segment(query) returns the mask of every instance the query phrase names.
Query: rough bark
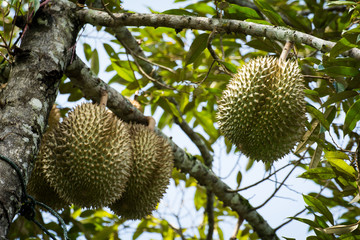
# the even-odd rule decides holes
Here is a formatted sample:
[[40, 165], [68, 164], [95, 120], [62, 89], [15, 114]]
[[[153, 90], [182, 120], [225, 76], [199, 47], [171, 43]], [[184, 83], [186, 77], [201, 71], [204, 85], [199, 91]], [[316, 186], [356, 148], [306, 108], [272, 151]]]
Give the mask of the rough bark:
[[[211, 31], [216, 30], [220, 32], [235, 33], [243, 33], [247, 35], [257, 36], [282, 41], [289, 41], [308, 45], [322, 52], [329, 52], [335, 44], [335, 42], [328, 41], [302, 32], [283, 27], [264, 25], [250, 22], [235, 20], [221, 19], [201, 17], [185, 16], [161, 14], [118, 13], [114, 14], [115, 18], [113, 18], [104, 12], [84, 9], [78, 12], [79, 17], [84, 23], [88, 23], [97, 26], [117, 27], [118, 26], [140, 26], [167, 27], [177, 29], [194, 29]], [[354, 48], [341, 54], [360, 60], [360, 49]]]
[[[208, 190], [213, 192], [217, 197], [233, 210], [249, 222], [249, 223], [257, 233], [261, 239], [278, 239], [274, 230], [250, 204], [244, 197], [237, 193], [229, 192], [230, 187], [219, 179], [211, 170], [199, 161], [191, 157], [182, 149], [175, 144], [170, 138], [163, 134], [160, 130], [156, 128], [156, 133], [168, 140], [172, 147], [175, 159], [175, 167], [179, 169], [184, 173], [188, 173], [198, 181], [201, 185], [205, 186]], [[125, 99], [122, 95], [103, 82], [92, 74], [90, 69], [79, 59], [76, 59], [74, 63], [68, 67], [68, 69], [65, 73], [75, 85], [79, 87], [83, 90], [85, 95], [89, 96], [93, 100], [97, 102], [102, 90], [110, 91], [108, 102], [109, 103], [108, 107], [117, 115], [127, 121], [141, 122], [145, 118], [142, 113], [132, 106], [130, 102]], [[124, 113], [119, 113], [120, 110], [116, 108], [112, 108], [112, 106], [122, 106], [122, 109], [133, 109], [134, 112], [130, 112], [126, 117]], [[84, 88], [83, 86], [96, 86], [92, 90]], [[87, 94], [92, 91], [91, 97]], [[101, 87], [99, 87], [99, 81], [101, 81]]]
[[[11, 68], [7, 86], [0, 94], [0, 154], [6, 156], [18, 165], [26, 181], [31, 173], [33, 162], [38, 150], [40, 139], [46, 125], [48, 114], [55, 100], [59, 82], [67, 65], [68, 53], [71, 53], [79, 29], [79, 25], [75, 13], [75, 5], [65, 0], [57, 0], [39, 9], [24, 35], [20, 49], [17, 53], [15, 62]], [[0, 161], [0, 239], [5, 239], [11, 222], [20, 207], [22, 192], [19, 179], [15, 172], [7, 163]]]

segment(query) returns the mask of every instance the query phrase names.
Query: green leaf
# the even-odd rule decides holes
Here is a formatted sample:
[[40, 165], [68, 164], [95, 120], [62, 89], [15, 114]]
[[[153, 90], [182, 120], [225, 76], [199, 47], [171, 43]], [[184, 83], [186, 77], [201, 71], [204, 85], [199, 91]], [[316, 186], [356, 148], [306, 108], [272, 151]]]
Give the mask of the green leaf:
[[[320, 162], [322, 153], [323, 151], [323, 145], [319, 144], [318, 143], [315, 151], [313, 154], [309, 167], [310, 169], [315, 168], [317, 167]], [[324, 135], [323, 133], [322, 135]]]
[[324, 72], [330, 74], [328, 75], [337, 76], [339, 75], [344, 76], [354, 77], [356, 76], [360, 73], [359, 72], [358, 68], [342, 66], [331, 66], [333, 67], [328, 67], [323, 70]]
[[331, 224], [334, 224], [334, 220], [332, 215], [331, 213], [325, 205], [318, 199], [309, 195], [303, 195], [304, 200], [307, 205], [309, 206], [314, 210], [322, 214], [329, 220]]
[[230, 63], [226, 62], [222, 62], [222, 63], [227, 69], [233, 73], [237, 73], [237, 67], [234, 65]]
[[281, 26], [286, 26], [286, 25], [279, 14], [277, 12], [267, 1], [263, 0], [254, 0], [254, 2], [256, 5], [265, 16], [269, 18], [270, 22], [276, 25]]
[[352, 105], [348, 111], [347, 111], [345, 119], [343, 131], [345, 136], [347, 134], [354, 129], [357, 123], [360, 119], [360, 99], [353, 103]]
[[355, 169], [351, 166], [347, 164], [344, 160], [340, 159], [333, 158], [329, 158], [328, 160], [327, 158], [328, 163], [337, 170], [342, 173], [343, 173], [352, 178], [355, 180], [356, 179], [358, 174], [357, 173]]
[[324, 158], [325, 157], [327, 159], [345, 159], [349, 160], [349, 156], [345, 153], [340, 151], [327, 151], [326, 150]]
[[99, 72], [99, 58], [97, 50], [95, 49], [93, 52], [92, 56], [91, 54], [91, 69], [93, 72], [94, 73], [97, 75]]
[[33, 3], [34, 15], [36, 13], [40, 6], [40, 0], [29, 0], [29, 3]]
[[334, 6], [338, 5], [336, 6], [342, 5], [346, 5], [351, 6], [356, 5], [356, 2], [352, 1], [332, 1], [328, 3], [328, 6]]
[[324, 229], [318, 228], [315, 229], [318, 230], [324, 233], [329, 234], [335, 234], [340, 235], [350, 233], [357, 229], [359, 225], [360, 221], [358, 221], [358, 222], [354, 224], [344, 225], [337, 225], [329, 227]]
[[359, 95], [358, 94], [356, 91], [351, 91], [351, 90], [349, 91], [345, 91], [338, 93], [335, 94], [328, 98], [328, 100], [321, 106], [324, 107], [325, 107], [333, 103], [340, 102], [343, 100]]
[[357, 47], [357, 45], [350, 42], [345, 38], [341, 38], [334, 46], [331, 50], [330, 53], [330, 57], [335, 57], [344, 52], [352, 48]]
[[319, 227], [319, 225], [315, 222], [308, 219], [301, 218], [295, 217], [290, 217], [288, 218], [293, 219], [304, 223], [310, 226], [316, 228], [314, 227]]
[[329, 130], [330, 126], [329, 122], [326, 120], [322, 112], [321, 112], [311, 105], [309, 104], [307, 104], [306, 107], [308, 112], [314, 116], [315, 118], [319, 120], [322, 125], [327, 129], [325, 130]]
[[310, 179], [319, 180], [324, 180], [331, 179], [336, 177], [336, 175], [332, 169], [333, 168], [327, 167], [317, 167], [319, 168], [314, 168], [310, 169], [298, 176], [300, 178]]
[[201, 208], [206, 206], [206, 196], [204, 188], [200, 187], [197, 187], [196, 190], [194, 197], [194, 204], [197, 211], [201, 209]]
[[241, 20], [249, 19], [262, 19], [256, 11], [250, 8], [246, 7], [242, 7], [238, 5], [234, 4], [230, 4], [230, 7], [227, 8], [226, 11], [229, 15], [230, 18]]
[[197, 36], [192, 43], [188, 52], [186, 56], [185, 62], [185, 66], [186, 66], [194, 62], [200, 55], [205, 49], [207, 45], [207, 42], [209, 35], [210, 34], [204, 33]]
[[83, 46], [85, 57], [87, 61], [89, 61], [91, 57], [92, 53], [92, 51], [90, 45], [86, 43], [84, 43]]
[[197, 16], [197, 15], [184, 9], [168, 9], [170, 10], [163, 11], [162, 14], [180, 15], [187, 16]]
[[241, 171], [238, 171], [237, 178], [236, 176], [237, 187], [235, 188], [238, 188], [240, 186], [242, 178], [242, 174]]
[[112, 61], [111, 64], [113, 68], [122, 79], [129, 82], [132, 82], [136, 80], [132, 71], [127, 69], [124, 67], [120, 66], [114, 61]]
[[161, 97], [160, 97], [158, 101], [157, 101], [160, 106], [167, 112], [179, 118], [181, 118], [180, 114], [179, 113], [179, 112], [174, 104], [170, 102], [167, 98]]
[[103, 46], [105, 50], [109, 56], [110, 57], [114, 59], [119, 59], [118, 54], [116, 54], [116, 53], [112, 46], [106, 43], [104, 43]]
[[207, 15], [209, 14], [212, 15], [216, 14], [216, 10], [214, 8], [203, 2], [199, 2], [197, 3], [191, 4], [185, 7], [187, 9], [191, 9], [200, 14]]
[[213, 122], [209, 112], [205, 111], [201, 111], [203, 112], [194, 112], [194, 115], [196, 119], [200, 124], [203, 128], [206, 133], [211, 137], [209, 138], [216, 140], [218, 136], [218, 131], [214, 126], [214, 122]]

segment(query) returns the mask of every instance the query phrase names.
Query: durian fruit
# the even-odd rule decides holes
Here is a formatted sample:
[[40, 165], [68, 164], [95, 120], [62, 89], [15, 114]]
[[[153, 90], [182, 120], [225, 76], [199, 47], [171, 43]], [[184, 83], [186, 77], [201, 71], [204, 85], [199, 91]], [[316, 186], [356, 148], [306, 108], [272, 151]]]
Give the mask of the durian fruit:
[[49, 114], [48, 123], [48, 130], [50, 130], [55, 127], [56, 127], [60, 120], [61, 115], [60, 113], [60, 109], [57, 108], [55, 104], [54, 104]]
[[53, 133], [46, 132], [42, 138], [41, 144], [37, 158], [35, 161], [34, 167], [32, 172], [28, 183], [27, 188], [28, 193], [36, 199], [36, 200], [46, 204], [56, 211], [60, 210], [70, 205], [70, 203], [61, 198], [55, 190], [50, 184], [47, 180], [45, 176], [46, 168], [44, 168], [44, 161], [41, 161], [41, 159], [45, 159], [54, 158], [53, 153], [48, 147], [53, 147], [48, 144], [43, 144], [48, 141], [48, 135]]
[[296, 62], [290, 61], [280, 61], [276, 58], [267, 56], [254, 59], [243, 65], [235, 76], [231, 79], [218, 103], [218, 109], [217, 118], [219, 126], [221, 132], [247, 156], [255, 160], [261, 160], [265, 162], [271, 162], [280, 158], [289, 153], [294, 146], [301, 138], [305, 130], [304, 126], [306, 118], [305, 114], [304, 85], [303, 77]]
[[148, 215], [155, 209], [158, 203], [165, 192], [171, 176], [173, 165], [173, 155], [171, 147], [167, 141], [156, 134], [146, 126], [138, 124], [130, 124], [132, 143], [133, 159], [134, 163], [131, 175], [125, 192], [121, 198], [113, 204], [108, 207], [115, 212], [114, 213], [128, 219], [139, 219]]
[[46, 175], [46, 179], [56, 191], [66, 202], [70, 202], [81, 207], [101, 207], [110, 204], [120, 198], [125, 189], [126, 184], [129, 178], [132, 164], [130, 134], [127, 124], [118, 119], [115, 115], [108, 111], [103, 107], [88, 103], [78, 106], [70, 112], [66, 118], [52, 131], [45, 143], [48, 149], [51, 153], [45, 156], [41, 159]]

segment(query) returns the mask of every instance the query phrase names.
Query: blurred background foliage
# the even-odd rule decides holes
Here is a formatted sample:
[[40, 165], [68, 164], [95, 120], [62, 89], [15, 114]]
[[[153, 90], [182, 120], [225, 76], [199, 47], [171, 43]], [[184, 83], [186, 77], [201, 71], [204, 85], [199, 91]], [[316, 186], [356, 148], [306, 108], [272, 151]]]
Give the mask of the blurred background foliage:
[[[354, 1], [305, 0], [301, 1], [271, 0], [242, 1], [238, 0], [204, 0], [200, 1], [174, 0], [185, 4], [183, 8], [168, 9], [162, 13], [150, 8], [151, 13], [233, 19], [269, 25], [282, 26], [309, 34], [336, 43], [330, 52], [322, 53], [309, 46], [297, 44], [289, 57], [299, 63], [305, 78], [308, 118], [307, 131], [291, 157], [291, 164], [303, 169], [300, 178], [309, 179], [319, 186], [320, 191], [303, 194], [306, 217], [288, 216], [292, 220], [296, 220], [308, 225], [310, 232], [307, 239], [360, 239], [360, 231], [357, 227], [360, 214], [359, 205], [359, 134], [357, 123], [360, 118], [360, 105], [359, 90], [360, 86], [359, 61], [350, 57], [344, 57], [342, 53], [352, 48], [358, 48], [360, 39], [359, 14], [360, 5]], [[127, 49], [114, 36], [114, 29], [97, 27], [97, 31], [111, 37], [96, 46], [87, 41], [82, 44], [85, 58], [95, 75], [103, 69], [112, 76], [106, 80], [112, 86], [121, 86], [121, 94], [130, 98], [136, 96], [141, 105], [148, 106], [151, 114], [160, 113], [157, 122], [157, 127], [163, 129], [185, 120], [202, 139], [212, 154], [216, 154], [214, 150], [215, 143], [221, 141], [228, 155], [238, 151], [230, 142], [220, 136], [215, 118], [217, 100], [237, 67], [258, 56], [271, 55], [279, 56], [285, 43], [261, 37], [249, 36], [239, 33], [216, 33], [210, 43], [219, 61], [215, 61], [207, 45], [211, 33], [195, 30], [143, 27], [129, 29], [157, 73], [145, 74], [137, 57]], [[207, 190], [198, 185], [195, 179], [174, 169], [172, 185], [181, 192], [190, 191], [194, 209], [201, 215], [202, 221], [189, 228], [181, 228], [180, 219], [183, 213], [175, 216], [179, 223], [175, 227], [165, 215], [150, 216], [137, 222], [137, 227], [104, 209], [81, 209], [75, 206], [63, 210], [60, 214], [68, 227], [70, 239], [126, 239], [130, 237], [135, 240], [146, 233], [152, 233], [155, 239], [206, 239], [209, 221], [206, 212]], [[14, 62], [14, 54], [21, 39], [22, 30], [14, 26], [17, 16], [25, 16], [23, 26], [28, 26], [40, 5], [39, 0], [2, 0], [0, 14], [1, 44], [0, 51], [1, 69]], [[21, 217], [17, 217], [11, 227], [9, 239], [49, 239], [41, 230]], [[229, 219], [238, 219], [238, 215], [215, 198], [213, 205], [216, 239], [225, 239], [220, 223]], [[60, 94], [66, 96], [68, 102], [75, 102], [85, 97], [65, 76], [60, 85]], [[46, 212], [39, 210], [37, 216], [46, 227], [58, 236], [62, 236], [62, 231], [56, 220]], [[243, 224], [233, 237], [240, 239], [259, 239], [249, 224]], [[106, 0], [107, 8], [114, 13], [125, 11], [118, 0]], [[245, 172], [237, 170], [235, 186], [239, 187]], [[103, 8], [96, 0], [86, 2], [87, 8]], [[105, 67], [99, 52], [100, 47], [107, 56], [109, 64]], [[247, 171], [252, 168], [254, 161], [248, 158]], [[342, 214], [334, 216], [331, 209], [340, 209]], [[274, 170], [267, 164], [264, 169], [271, 175]], [[64, 117], [69, 108], [63, 107], [62, 112]], [[194, 154], [201, 161], [201, 156]], [[329, 194], [322, 194], [326, 189]], [[1, 77], [2, 84], [5, 78]]]

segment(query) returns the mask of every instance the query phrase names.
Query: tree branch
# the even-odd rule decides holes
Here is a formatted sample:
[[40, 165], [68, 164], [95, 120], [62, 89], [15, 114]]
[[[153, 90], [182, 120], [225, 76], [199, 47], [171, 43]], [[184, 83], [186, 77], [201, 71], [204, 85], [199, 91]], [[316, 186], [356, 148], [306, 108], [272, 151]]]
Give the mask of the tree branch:
[[[239, 194], [227, 192], [230, 187], [220, 180], [217, 176], [198, 160], [191, 157], [182, 149], [179, 147], [158, 129], [156, 127], [155, 132], [166, 139], [171, 145], [173, 150], [175, 167], [179, 169], [183, 172], [188, 173], [198, 181], [202, 185], [213, 192], [225, 205], [229, 206], [241, 216], [245, 218], [262, 239], [278, 239], [274, 231], [262, 217], [259, 213], [255, 211], [248, 201]], [[101, 89], [104, 89], [109, 92], [108, 106], [117, 116], [127, 121], [131, 121], [142, 122], [145, 118], [140, 111], [136, 109], [128, 115], [126, 113], [122, 113], [120, 109], [115, 109], [113, 104], [109, 102], [118, 103], [117, 106], [122, 106], [122, 109], [130, 109], [134, 108], [129, 101], [124, 98], [120, 93], [115, 94], [116, 91], [109, 86], [102, 82], [102, 88], [99, 88], [99, 79], [90, 73], [90, 69], [80, 60], [76, 59], [72, 66], [68, 66], [71, 71], [70, 78], [76, 86], [81, 87], [85, 94], [88, 92], [94, 93], [89, 97], [96, 101], [98, 101]], [[83, 86], [95, 86], [95, 89], [87, 89]], [[67, 70], [66, 73], [69, 77]]]
[[[125, 26], [140, 26], [163, 27], [167, 27], [177, 29], [194, 29], [211, 31], [216, 30], [219, 32], [227, 32], [242, 33], [253, 36], [264, 37], [271, 39], [283, 41], [290, 41], [296, 43], [308, 45], [323, 52], [329, 52], [335, 44], [335, 42], [324, 40], [302, 32], [278, 26], [272, 26], [243, 21], [201, 17], [185, 16], [161, 14], [118, 13], [114, 14], [115, 19], [111, 18], [106, 12], [87, 9], [78, 10], [78, 16], [84, 23], [88, 23], [97, 26], [97, 25], [110, 27]], [[352, 57], [360, 60], [360, 49], [354, 48], [341, 54], [343, 55]]]
[[[80, 27], [75, 14], [75, 5], [66, 0], [54, 1], [49, 5], [40, 8], [33, 20], [34, 24], [27, 30], [22, 40], [21, 47], [16, 55], [15, 62], [11, 67], [7, 85], [0, 93], [0, 153], [13, 161], [20, 169], [26, 182], [32, 169], [32, 163], [38, 151], [41, 135], [45, 129], [48, 116], [56, 97], [59, 83], [67, 63], [69, 50], [74, 43]], [[21, 205], [22, 192], [17, 174], [6, 162], [0, 160], [0, 239], [5, 239], [11, 222]]]

